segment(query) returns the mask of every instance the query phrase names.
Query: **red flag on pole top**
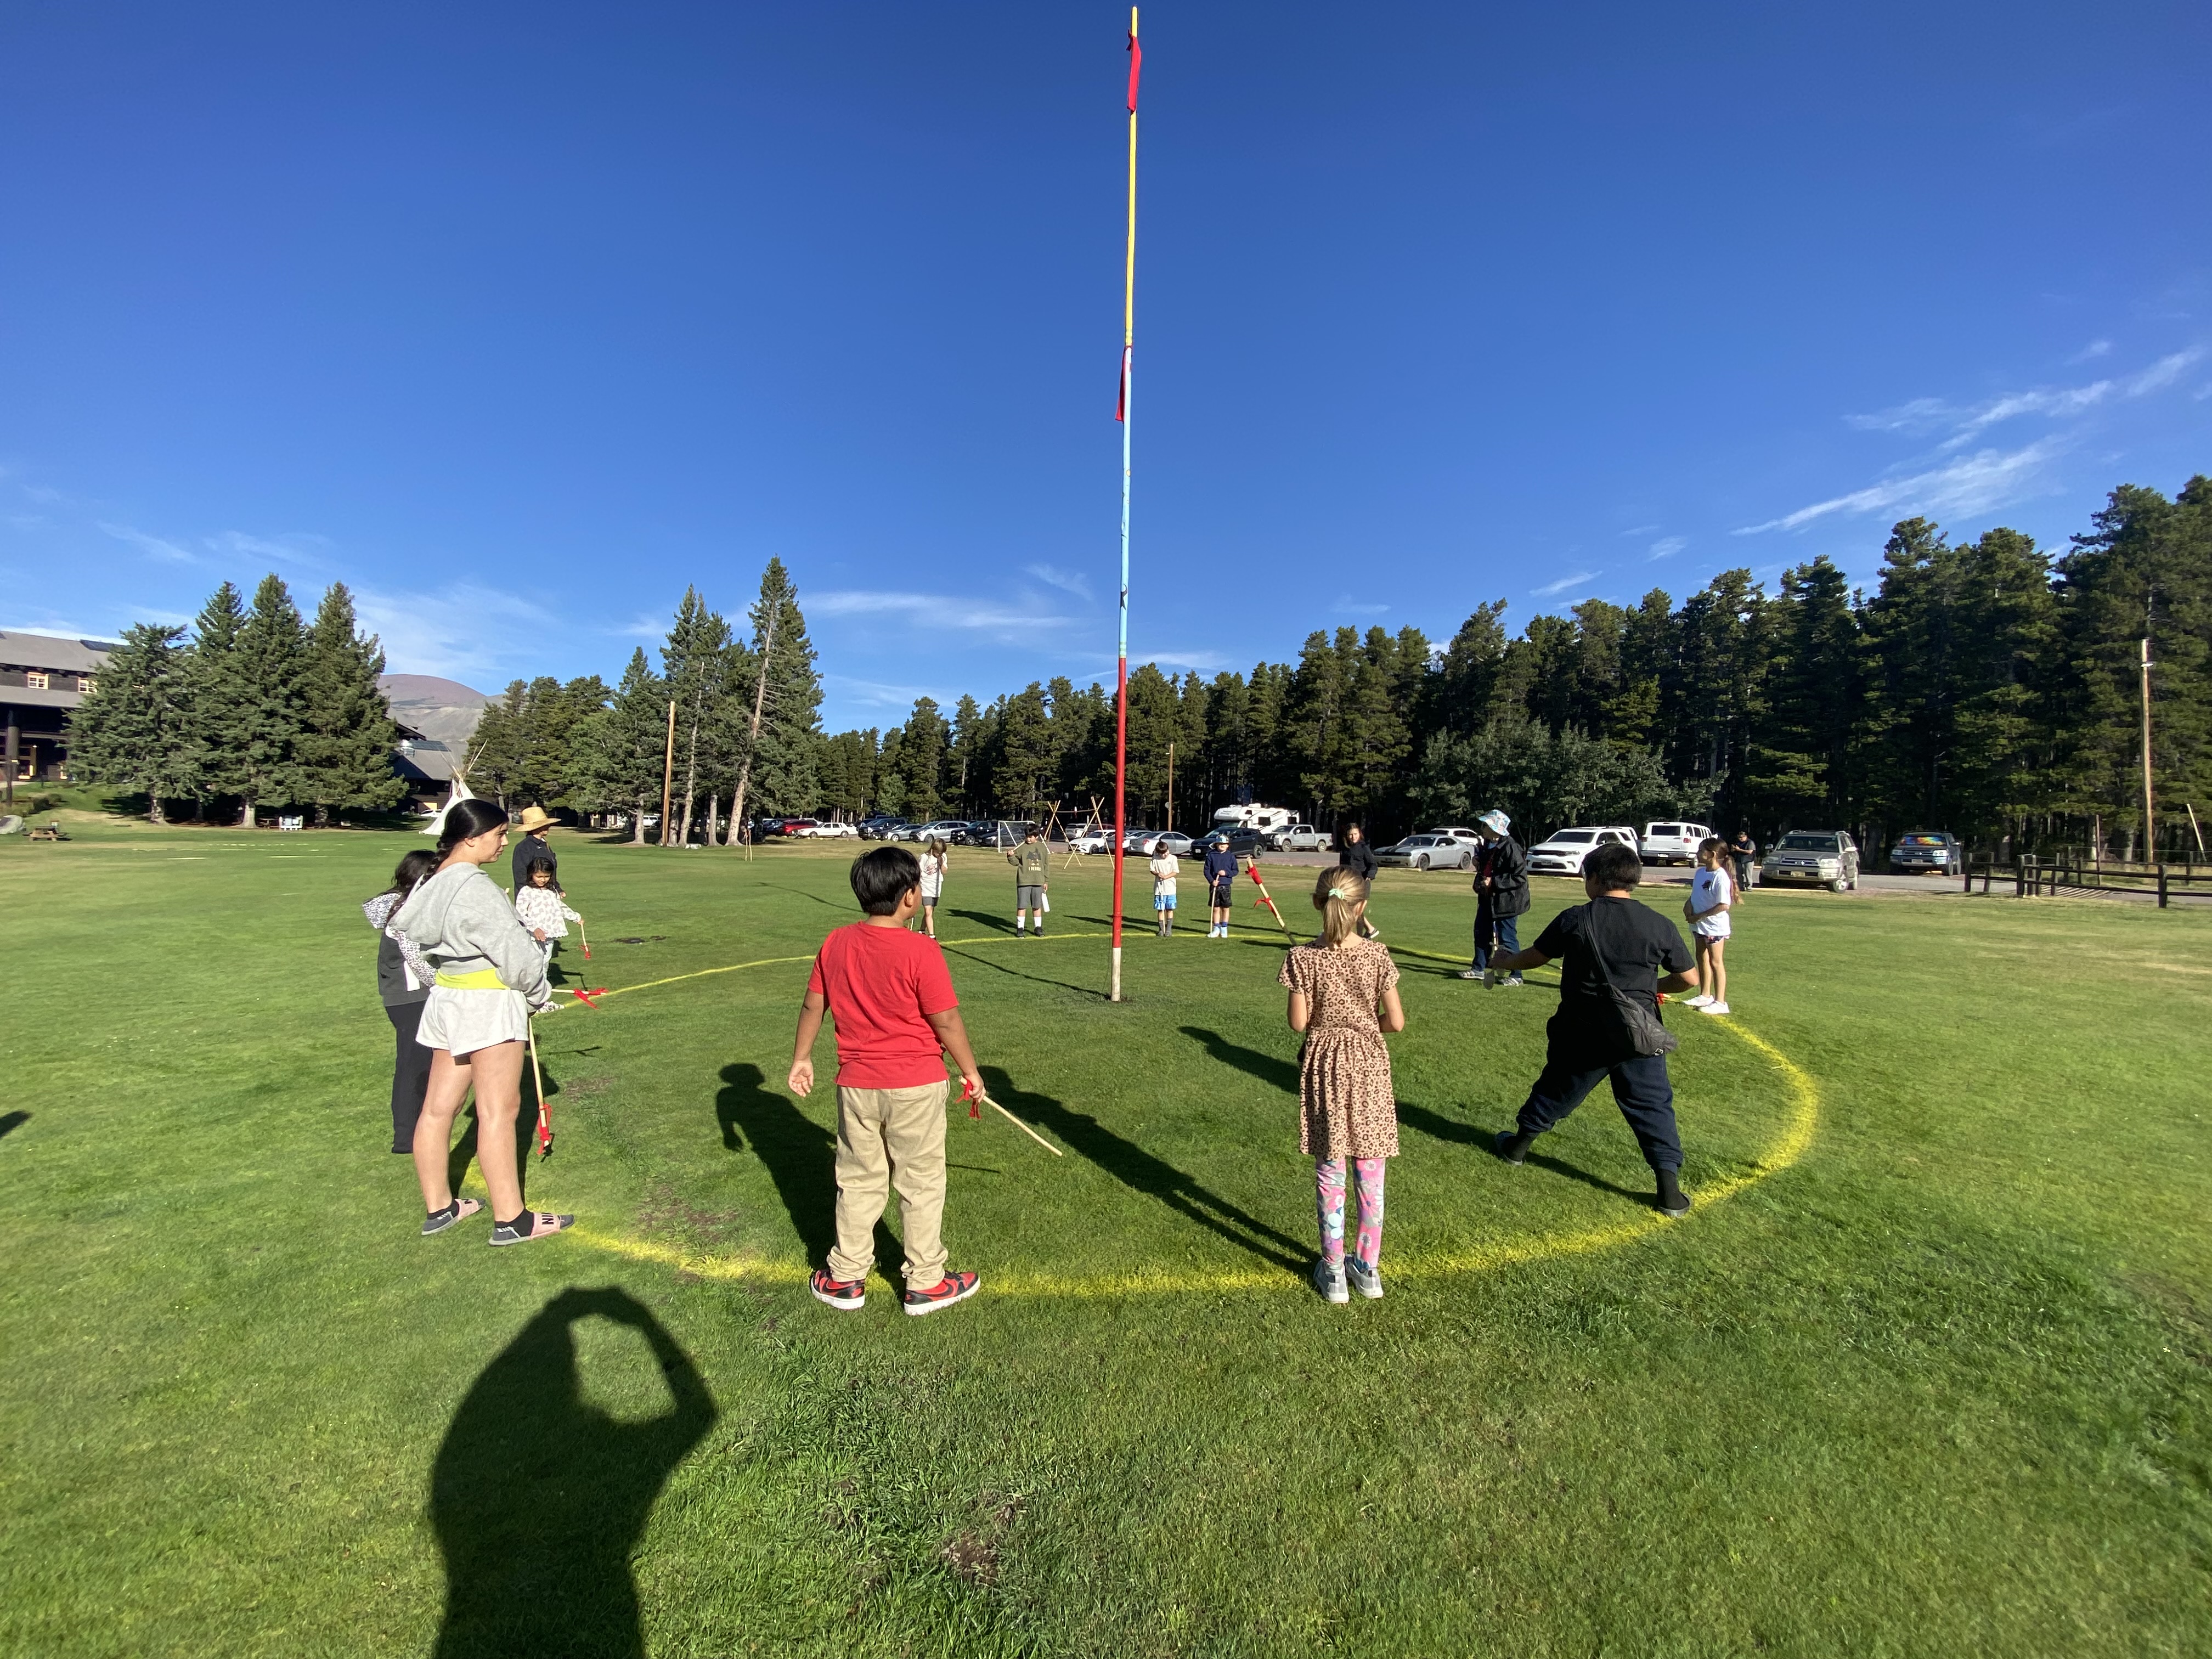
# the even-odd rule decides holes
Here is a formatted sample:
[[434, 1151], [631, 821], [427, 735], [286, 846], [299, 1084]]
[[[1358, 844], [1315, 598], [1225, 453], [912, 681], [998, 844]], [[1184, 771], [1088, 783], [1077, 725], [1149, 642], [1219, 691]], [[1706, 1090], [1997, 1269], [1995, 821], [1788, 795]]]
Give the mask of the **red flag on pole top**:
[[1137, 111], [1141, 54], [1141, 46], [1133, 31], [1129, 37], [1127, 48], [1131, 59], [1127, 95], [1127, 108], [1132, 114]]

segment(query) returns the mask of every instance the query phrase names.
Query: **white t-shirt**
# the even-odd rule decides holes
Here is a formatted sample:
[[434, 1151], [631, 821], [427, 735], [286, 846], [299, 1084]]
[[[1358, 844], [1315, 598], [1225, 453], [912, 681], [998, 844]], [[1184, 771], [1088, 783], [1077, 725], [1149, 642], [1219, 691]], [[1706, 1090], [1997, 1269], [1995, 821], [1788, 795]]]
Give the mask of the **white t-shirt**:
[[1692, 876], [1691, 905], [1693, 915], [1692, 932], [1704, 938], [1724, 939], [1731, 936], [1731, 916], [1729, 911], [1711, 908], [1724, 903], [1733, 904], [1735, 895], [1732, 878], [1723, 870], [1698, 867]]
[[935, 899], [940, 896], [947, 856], [924, 853], [919, 860], [921, 875], [921, 894], [925, 899]]
[[1163, 853], [1155, 856], [1150, 862], [1149, 868], [1153, 878], [1155, 896], [1176, 892], [1179, 862], [1172, 854]]

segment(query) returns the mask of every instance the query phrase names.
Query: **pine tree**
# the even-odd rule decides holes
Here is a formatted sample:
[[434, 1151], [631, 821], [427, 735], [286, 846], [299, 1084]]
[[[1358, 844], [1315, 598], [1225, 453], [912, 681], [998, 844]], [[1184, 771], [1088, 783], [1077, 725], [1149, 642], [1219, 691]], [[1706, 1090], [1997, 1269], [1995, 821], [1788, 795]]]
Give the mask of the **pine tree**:
[[307, 637], [300, 686], [300, 729], [297, 754], [301, 801], [315, 806], [319, 823], [327, 823], [332, 809], [389, 809], [404, 798], [405, 785], [392, 763], [398, 731], [377, 680], [386, 664], [377, 640], [360, 635], [350, 594], [341, 582], [326, 589]]
[[204, 605], [193, 624], [191, 639], [185, 653], [183, 691], [185, 719], [185, 767], [190, 783], [186, 792], [201, 803], [202, 817], [209, 817], [213, 803], [237, 793], [238, 775], [232, 759], [246, 717], [234, 669], [237, 638], [246, 622], [243, 603], [235, 586], [225, 580]]
[[272, 572], [258, 585], [253, 605], [239, 632], [232, 661], [244, 720], [234, 758], [241, 803], [240, 828], [252, 828], [259, 805], [298, 803], [305, 795], [297, 753], [301, 733], [302, 677], [306, 664], [305, 629], [284, 583]]
[[903, 786], [903, 804], [897, 809], [916, 823], [931, 822], [939, 814], [947, 727], [934, 701], [924, 696], [916, 700], [898, 739], [896, 764]]
[[[676, 766], [675, 844], [687, 844], [702, 775], [712, 791], [718, 765], [716, 745], [732, 638], [727, 621], [708, 609], [695, 588], [687, 587], [661, 654], [664, 682], [677, 704]], [[663, 844], [671, 841], [670, 826], [663, 826]]]
[[137, 624], [125, 629], [118, 649], [111, 653], [86, 697], [69, 719], [71, 771], [88, 781], [145, 793], [151, 823], [166, 823], [166, 801], [191, 791], [185, 682], [189, 654], [178, 647], [185, 631], [181, 627]]
[[753, 696], [757, 727], [748, 731], [733, 803], [732, 821], [742, 824], [749, 796], [758, 808], [770, 813], [807, 810], [814, 805], [818, 790], [820, 681], [796, 590], [780, 559], [772, 558], [763, 573], [759, 596], [749, 613], [755, 683], [746, 689]]
[[575, 738], [579, 797], [592, 811], [626, 811], [631, 815], [632, 845], [644, 845], [646, 816], [659, 799], [662, 781], [667, 697], [664, 683], [652, 671], [643, 647], [635, 649], [608, 708], [580, 721]]
[[975, 809], [982, 783], [977, 757], [987, 732], [988, 719], [972, 695], [963, 694], [956, 704], [945, 776], [948, 811], [969, 813]]
[[1860, 621], [1853, 609], [1844, 573], [1823, 555], [1805, 566], [1784, 572], [1773, 617], [1774, 654], [1769, 668], [1770, 714], [1750, 751], [1742, 805], [1762, 820], [1783, 825], [1854, 823], [1863, 796], [1859, 770], [1869, 713]]

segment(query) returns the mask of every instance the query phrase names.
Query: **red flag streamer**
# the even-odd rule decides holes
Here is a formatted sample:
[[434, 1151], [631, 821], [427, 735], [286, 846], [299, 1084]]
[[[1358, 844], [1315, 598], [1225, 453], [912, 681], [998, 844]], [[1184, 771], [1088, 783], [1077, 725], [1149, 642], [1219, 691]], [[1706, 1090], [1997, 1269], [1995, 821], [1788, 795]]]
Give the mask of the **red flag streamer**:
[[1127, 42], [1130, 58], [1130, 65], [1127, 94], [1127, 110], [1133, 114], [1137, 112], [1139, 76], [1141, 64], [1141, 47], [1133, 27]]
[[1255, 901], [1255, 908], [1263, 904], [1273, 915], [1283, 932], [1295, 942], [1295, 936], [1291, 934], [1270, 895], [1260, 873], [1257, 859], [1247, 866], [1248, 872], [1259, 890], [1259, 896]]

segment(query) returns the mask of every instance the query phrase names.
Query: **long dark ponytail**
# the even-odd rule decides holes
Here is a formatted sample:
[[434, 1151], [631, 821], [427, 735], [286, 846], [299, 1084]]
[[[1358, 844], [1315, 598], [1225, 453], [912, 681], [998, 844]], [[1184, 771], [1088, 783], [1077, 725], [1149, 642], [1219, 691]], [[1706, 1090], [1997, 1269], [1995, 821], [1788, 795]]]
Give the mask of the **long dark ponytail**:
[[403, 902], [420, 883], [435, 872], [441, 860], [438, 854], [418, 848], [404, 854], [395, 870], [391, 886], [385, 890], [387, 894], [398, 896]]
[[441, 859], [449, 857], [461, 843], [495, 830], [505, 829], [508, 821], [505, 811], [492, 803], [472, 798], [456, 802], [448, 808], [438, 843], [438, 852]]

